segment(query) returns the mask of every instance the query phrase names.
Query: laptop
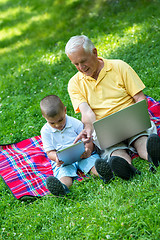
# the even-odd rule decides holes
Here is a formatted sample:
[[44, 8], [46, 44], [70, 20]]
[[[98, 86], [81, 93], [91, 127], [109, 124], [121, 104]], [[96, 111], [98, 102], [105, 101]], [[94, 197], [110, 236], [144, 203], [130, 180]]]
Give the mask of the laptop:
[[95, 131], [96, 135], [99, 145], [102, 150], [109, 147], [121, 142], [129, 138], [146, 130], [151, 127], [151, 123], [148, 111], [148, 107], [145, 99], [141, 101], [136, 103], [119, 111], [101, 119], [94, 122], [93, 124]]
[[73, 144], [61, 150], [57, 151], [57, 155], [59, 159], [60, 160], [64, 162], [63, 165], [64, 166], [69, 165], [73, 163], [81, 160], [80, 156], [84, 153], [85, 149], [84, 143], [81, 140], [80, 142]]

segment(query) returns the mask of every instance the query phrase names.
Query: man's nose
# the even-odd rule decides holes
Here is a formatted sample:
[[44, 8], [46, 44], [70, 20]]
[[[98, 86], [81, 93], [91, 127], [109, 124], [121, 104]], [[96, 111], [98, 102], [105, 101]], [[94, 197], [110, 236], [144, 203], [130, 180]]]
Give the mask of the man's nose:
[[79, 63], [79, 69], [82, 70], [84, 69], [84, 64]]

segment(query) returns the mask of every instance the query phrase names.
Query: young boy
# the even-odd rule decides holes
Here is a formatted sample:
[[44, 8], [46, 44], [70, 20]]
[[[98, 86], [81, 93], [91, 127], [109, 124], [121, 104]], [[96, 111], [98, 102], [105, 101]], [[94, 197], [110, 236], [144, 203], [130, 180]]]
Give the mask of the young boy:
[[43, 145], [44, 150], [49, 158], [52, 162], [53, 171], [55, 177], [51, 176], [47, 178], [46, 182], [48, 190], [54, 195], [58, 196], [67, 194], [69, 192], [69, 188], [72, 184], [73, 178], [77, 177], [77, 170], [78, 168], [82, 171], [86, 173], [92, 173], [97, 176], [99, 176], [95, 168], [95, 161], [99, 158], [98, 154], [93, 152], [94, 150], [94, 146], [92, 142], [85, 144], [85, 152], [81, 155], [82, 160], [73, 164], [65, 166], [62, 166], [63, 162], [58, 159], [56, 152], [58, 150], [60, 150], [72, 144], [76, 138], [83, 129], [83, 123], [79, 120], [69, 116], [66, 113], [66, 108], [58, 96], [54, 95], [49, 95], [42, 99], [40, 103], [40, 106], [43, 117], [46, 119], [47, 123], [43, 126], [41, 130], [41, 134]]

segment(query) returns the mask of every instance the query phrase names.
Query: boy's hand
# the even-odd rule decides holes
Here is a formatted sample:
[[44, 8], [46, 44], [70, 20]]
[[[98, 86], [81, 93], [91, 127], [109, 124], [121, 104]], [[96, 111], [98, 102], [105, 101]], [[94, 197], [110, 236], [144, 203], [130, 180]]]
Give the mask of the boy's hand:
[[57, 168], [58, 167], [60, 167], [64, 162], [58, 159], [58, 156], [56, 154], [56, 159], [55, 160]]
[[90, 157], [92, 152], [91, 151], [89, 148], [85, 148], [85, 152], [81, 155], [82, 160], [83, 158], [87, 158]]
[[48, 158], [53, 161], [56, 162], [56, 166], [59, 167], [63, 164], [63, 161], [60, 161], [58, 158], [57, 154], [55, 150], [50, 150], [52, 151], [48, 151], [47, 154]]

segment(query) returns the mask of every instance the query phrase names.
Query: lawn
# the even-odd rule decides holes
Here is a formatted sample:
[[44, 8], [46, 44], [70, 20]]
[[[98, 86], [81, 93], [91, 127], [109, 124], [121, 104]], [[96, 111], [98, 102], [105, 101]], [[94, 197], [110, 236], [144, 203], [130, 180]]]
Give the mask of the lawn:
[[[35, 136], [40, 135], [40, 130], [45, 122], [41, 115], [39, 103], [42, 98], [49, 94], [57, 94], [67, 107], [67, 113], [80, 119], [80, 115], [74, 113], [67, 90], [67, 83], [76, 71], [75, 67], [71, 64], [64, 52], [65, 45], [69, 38], [74, 35], [85, 34], [91, 38], [98, 50], [99, 56], [115, 59], [121, 59], [129, 63], [138, 74], [146, 86], [144, 93], [152, 97], [156, 100], [160, 100], [160, 59], [159, 55], [160, 49], [160, 0], [81, 0], [31, 0], [23, 0], [19, 1], [9, 0], [0, 0], [0, 143], [4, 144], [16, 142]], [[147, 163], [140, 159], [134, 159], [134, 165], [142, 171], [142, 176], [137, 176], [132, 180], [127, 182], [117, 178], [112, 182], [105, 185], [100, 179], [92, 177], [81, 182], [75, 182], [71, 188], [71, 193], [66, 198], [57, 198], [51, 195], [31, 201], [19, 201], [14, 198], [0, 178], [0, 208], [1, 212], [0, 227], [0, 239], [36, 239], [56, 239], [60, 240], [71, 239], [77, 240], [86, 239], [92, 240], [101, 239], [125, 240], [133, 239], [146, 240], [150, 239], [156, 240], [160, 239], [160, 170], [155, 174], [149, 173]]]

